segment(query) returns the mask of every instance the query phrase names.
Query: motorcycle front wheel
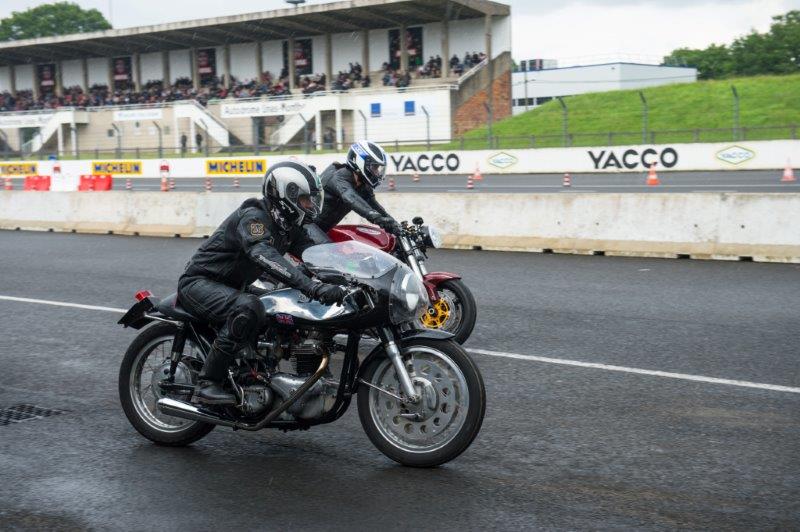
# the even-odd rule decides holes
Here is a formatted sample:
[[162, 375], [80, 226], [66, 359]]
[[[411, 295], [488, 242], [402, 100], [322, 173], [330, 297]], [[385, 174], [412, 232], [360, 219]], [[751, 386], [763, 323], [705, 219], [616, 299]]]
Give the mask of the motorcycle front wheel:
[[361, 377], [374, 386], [359, 385], [357, 401], [360, 421], [369, 439], [383, 454], [402, 465], [414, 467], [434, 467], [454, 459], [467, 449], [479, 432], [485, 412], [486, 394], [482, 377], [476, 365], [462, 347], [453, 341], [416, 338], [402, 345], [402, 354], [407, 369], [421, 399], [417, 404], [402, 401], [375, 388], [383, 389], [395, 396], [402, 396], [399, 381], [391, 361], [385, 356], [374, 356]]
[[472, 293], [463, 281], [458, 279], [441, 282], [436, 288], [439, 297], [438, 301], [432, 303], [430, 307], [420, 316], [420, 322], [424, 328], [443, 330], [454, 335], [454, 340], [460, 344], [464, 343], [469, 337], [475, 326], [477, 311], [477, 307]]

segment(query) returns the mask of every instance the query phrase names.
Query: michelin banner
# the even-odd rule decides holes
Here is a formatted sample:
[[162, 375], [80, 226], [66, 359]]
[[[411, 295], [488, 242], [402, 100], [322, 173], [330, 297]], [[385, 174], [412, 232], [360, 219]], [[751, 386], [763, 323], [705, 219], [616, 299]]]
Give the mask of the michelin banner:
[[[502, 150], [399, 152], [388, 154], [387, 175], [422, 175], [471, 174], [477, 170], [484, 174], [544, 174], [644, 172], [653, 164], [658, 172], [683, 171], [777, 170], [789, 165], [800, 166], [800, 141], [795, 140], [704, 144], [689, 144]], [[287, 160], [299, 160], [315, 166], [319, 172], [333, 162], [342, 162], [343, 154], [275, 155], [244, 157], [231, 157], [90, 161], [61, 161], [62, 173], [72, 175], [105, 173], [120, 176], [160, 178], [163, 166], [167, 168], [169, 177], [179, 178], [255, 176], [262, 176], [268, 165]], [[0, 164], [0, 175], [16, 175], [37, 168], [39, 174], [48, 175], [53, 165], [52, 161]]]

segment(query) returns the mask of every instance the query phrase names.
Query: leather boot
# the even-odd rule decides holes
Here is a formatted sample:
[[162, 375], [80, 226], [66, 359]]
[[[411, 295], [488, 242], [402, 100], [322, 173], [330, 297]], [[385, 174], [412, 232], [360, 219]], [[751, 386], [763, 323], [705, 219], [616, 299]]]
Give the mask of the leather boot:
[[223, 388], [223, 384], [227, 376], [227, 370], [232, 356], [218, 348], [216, 342], [212, 346], [212, 348], [198, 377], [199, 379], [196, 389], [195, 395], [201, 403], [213, 405], [236, 405], [236, 399], [234, 395]]

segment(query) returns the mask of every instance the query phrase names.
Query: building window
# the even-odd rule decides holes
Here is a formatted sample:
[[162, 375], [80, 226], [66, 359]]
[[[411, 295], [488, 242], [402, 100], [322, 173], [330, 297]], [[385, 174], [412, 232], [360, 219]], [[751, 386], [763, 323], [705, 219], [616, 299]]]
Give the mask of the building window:
[[381, 104], [379, 103], [371, 103], [371, 112], [370, 110], [371, 117], [380, 117], [381, 115]]
[[536, 98], [536, 103], [537, 105], [541, 105], [553, 99], [552, 97], [538, 97], [540, 98]]
[[406, 116], [410, 116], [415, 115], [415, 101], [405, 101], [404, 104], [404, 112]]

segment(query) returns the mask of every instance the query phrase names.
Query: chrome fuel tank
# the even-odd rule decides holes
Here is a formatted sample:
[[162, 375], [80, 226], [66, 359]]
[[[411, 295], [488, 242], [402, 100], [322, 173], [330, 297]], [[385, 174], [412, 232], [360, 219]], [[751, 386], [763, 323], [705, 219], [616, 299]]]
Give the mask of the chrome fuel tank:
[[300, 322], [322, 322], [340, 319], [355, 314], [355, 310], [346, 305], [337, 305], [327, 306], [308, 298], [296, 289], [284, 288], [259, 296], [268, 317], [279, 315], [277, 321], [286, 320], [285, 316], [291, 316], [296, 324]]

